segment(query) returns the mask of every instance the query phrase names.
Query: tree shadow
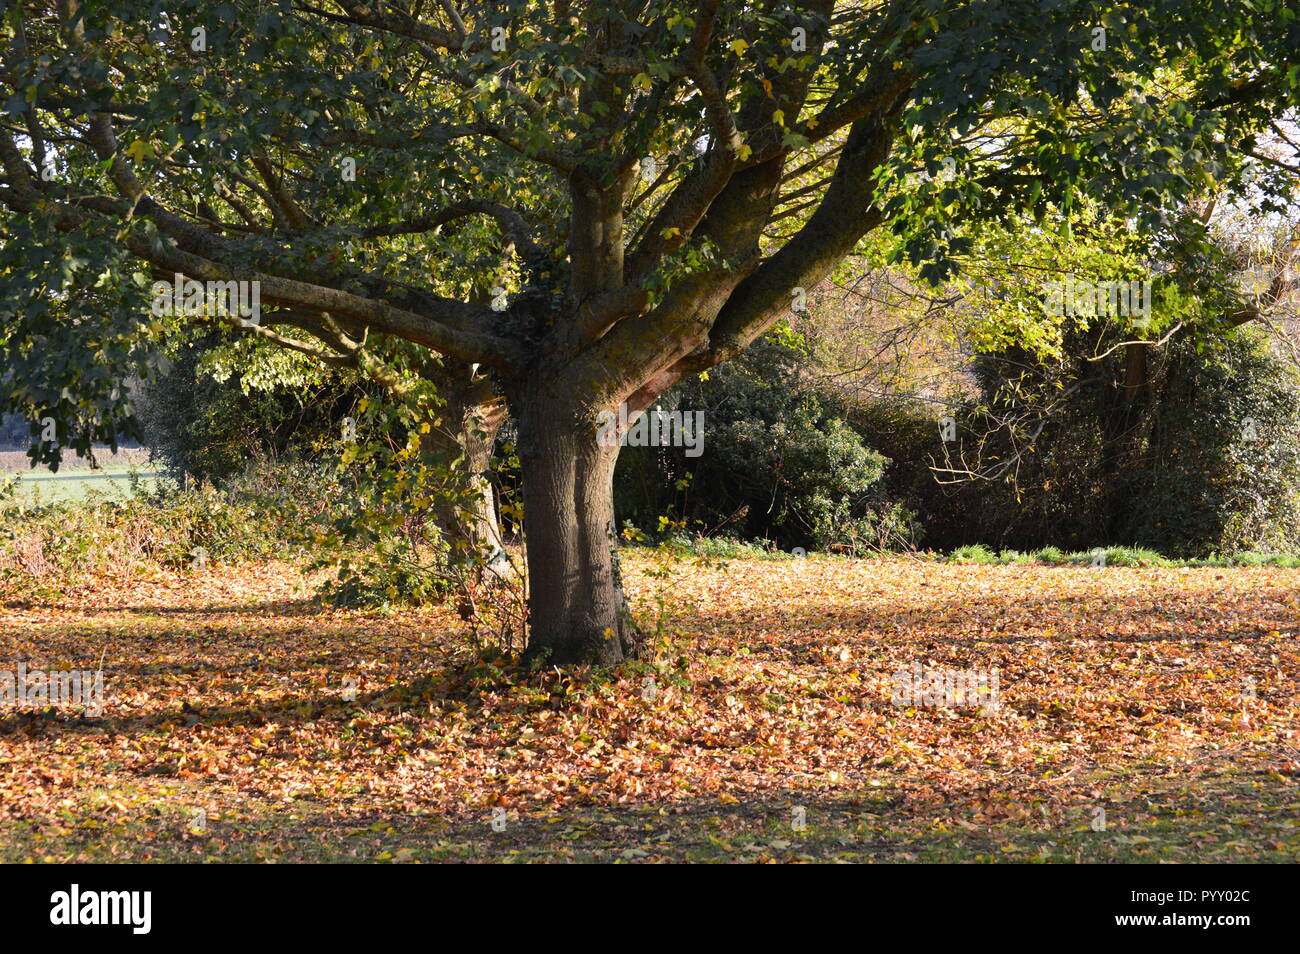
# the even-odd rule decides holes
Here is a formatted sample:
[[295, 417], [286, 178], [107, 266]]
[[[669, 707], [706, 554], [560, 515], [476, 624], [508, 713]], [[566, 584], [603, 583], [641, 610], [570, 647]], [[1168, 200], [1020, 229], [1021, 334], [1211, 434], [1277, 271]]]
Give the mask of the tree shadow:
[[[274, 616], [318, 616], [330, 613], [334, 608], [312, 597], [291, 600], [270, 600], [254, 603], [218, 605], [205, 605], [201, 607], [183, 607], [156, 605], [115, 605], [78, 607], [76, 613], [90, 616], [124, 614], [136, 614], [146, 616], [177, 617], [216, 615], [241, 615], [261, 613]], [[0, 602], [0, 609], [28, 611], [38, 610], [65, 609], [62, 604], [52, 601], [9, 600]]]
[[[1284, 786], [1261, 793], [1262, 767], [1247, 773], [1196, 769], [1156, 778], [1138, 768], [1122, 776], [1109, 776], [1107, 794], [1098, 796], [1096, 775], [1080, 775], [1073, 786], [1048, 798], [1037, 780], [975, 780], [951, 785], [940, 798], [913, 779], [874, 779], [875, 788], [831, 792], [786, 785], [759, 791], [721, 791], [668, 801], [579, 799], [560, 805], [475, 803], [428, 811], [296, 800], [290, 805], [251, 799], [237, 814], [213, 817], [201, 836], [187, 830], [193, 806], [210, 802], [201, 789], [161, 810], [112, 828], [91, 826], [61, 832], [69, 850], [147, 850], [155, 861], [183, 860], [324, 862], [328, 861], [485, 863], [506, 862], [652, 863], [657, 862], [1015, 862], [1292, 861], [1296, 838], [1283, 811], [1290, 798]], [[24, 839], [48, 852], [50, 839], [21, 828], [4, 832], [21, 853]]]
[[[1168, 608], [1159, 601], [1173, 598], [1152, 593], [1148, 605], [1129, 604], [1122, 613], [1126, 630], [1133, 619], [1150, 620], [1151, 626], [1144, 631], [1071, 634], [1063, 631], [1079, 621], [1058, 616], [1065, 601], [1052, 599], [1018, 600], [1010, 613], [1001, 599], [988, 597], [934, 601], [917, 608], [839, 607], [843, 611], [828, 619], [826, 610], [785, 604], [780, 610], [757, 619], [751, 611], [744, 609], [676, 612], [671, 618], [670, 627], [688, 633], [704, 633], [730, 629], [745, 632], [753, 642], [766, 645], [773, 636], [787, 644], [792, 633], [801, 642], [820, 642], [833, 631], [867, 634], [886, 642], [915, 642], [918, 635], [930, 644], [1011, 646], [1050, 639], [1055, 642], [1174, 643], [1247, 640], [1290, 627], [1300, 630], [1300, 615], [1294, 608], [1277, 605], [1275, 620], [1242, 630], [1236, 618], [1240, 608], [1230, 604], [1200, 603], [1196, 608], [1202, 616], [1220, 615], [1231, 626], [1189, 628], [1185, 618], [1170, 618]], [[959, 624], [965, 629], [983, 622], [989, 626], [983, 633], [943, 634], [944, 627]], [[1027, 630], [1025, 619], [1034, 619], [1056, 631], [1051, 635]]]
[[[791, 667], [814, 665], [834, 673], [837, 668], [881, 665], [887, 670], [904, 661], [927, 661], [944, 665], [1014, 661], [1016, 651], [1033, 643], [1067, 650], [1104, 644], [1186, 644], [1202, 642], [1248, 643], [1297, 625], [1296, 609], [1279, 604], [1272, 607], [1274, 618], [1244, 630], [1187, 627], [1185, 616], [1167, 618], [1170, 602], [1187, 598], [1183, 592], [1144, 592], [1144, 602], [1125, 607], [1125, 632], [1070, 634], [1072, 620], [1059, 618], [1063, 604], [1095, 606], [1098, 596], [1019, 600], [1010, 608], [997, 596], [939, 600], [903, 607], [839, 604], [831, 612], [814, 604], [788, 602], [758, 618], [747, 608], [680, 609], [669, 623], [681, 640], [708, 639], [717, 634], [742, 634], [751, 657]], [[164, 727], [291, 725], [320, 720], [344, 721], [366, 710], [415, 707], [434, 701], [453, 700], [472, 716], [483, 706], [481, 689], [495, 678], [501, 686], [539, 677], [508, 666], [496, 669], [487, 683], [475, 681], [479, 660], [455, 659], [452, 645], [439, 632], [420, 651], [446, 652], [447, 664], [412, 675], [385, 689], [360, 694], [352, 702], [342, 699], [342, 685], [335, 692], [288, 693], [273, 701], [205, 707], [187, 701], [154, 711], [120, 714], [110, 711], [101, 718], [88, 718], [66, 710], [10, 711], [0, 715], [0, 734], [61, 732], [141, 735]], [[271, 664], [255, 658], [188, 662], [150, 661], [122, 668], [136, 684], [160, 677], [254, 673], [265, 668], [281, 678], [305, 670], [334, 667], [345, 677], [349, 668], [334, 658], [342, 653], [355, 660], [358, 649], [346, 641], [351, 630], [364, 631], [365, 617], [343, 617], [337, 630], [322, 633], [319, 641], [301, 641]], [[311, 601], [270, 601], [248, 606], [186, 608], [145, 606], [91, 608], [90, 613], [157, 615], [175, 619], [262, 611], [272, 616], [310, 618], [325, 612]], [[251, 638], [230, 625], [204, 628], [203, 643], [193, 646], [196, 657], [221, 651], [246, 652]], [[1208, 594], [1196, 609], [1200, 619], [1220, 617], [1236, 627], [1234, 602]], [[735, 658], [734, 647], [703, 644], [694, 647], [702, 659]], [[827, 658], [827, 644], [853, 646], [853, 656], [841, 665]], [[398, 666], [405, 650], [395, 643], [376, 650], [382, 661]], [[1053, 622], [1054, 634], [1017, 629], [1039, 619]], [[157, 633], [140, 634], [151, 641], [134, 658], [156, 654]], [[130, 636], [114, 648], [119, 657], [133, 658]], [[186, 652], [185, 634], [169, 651], [174, 655]], [[1152, 626], [1136, 632], [1133, 619], [1150, 619]], [[967, 632], [944, 632], [957, 619]], [[564, 705], [547, 700], [538, 706]]]

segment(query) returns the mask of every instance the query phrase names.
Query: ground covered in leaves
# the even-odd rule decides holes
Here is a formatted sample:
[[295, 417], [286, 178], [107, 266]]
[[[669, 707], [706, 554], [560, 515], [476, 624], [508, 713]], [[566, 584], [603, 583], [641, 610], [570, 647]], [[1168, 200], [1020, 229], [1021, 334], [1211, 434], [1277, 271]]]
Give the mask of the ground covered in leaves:
[[[626, 574], [640, 620], [660, 631], [660, 659], [615, 673], [509, 674], [475, 659], [449, 612], [433, 610], [380, 614], [321, 609], [292, 565], [257, 564], [98, 582], [51, 601], [8, 592], [0, 606], [0, 668], [104, 668], [106, 709], [99, 718], [69, 709], [0, 709], [0, 861], [433, 861], [438, 860], [1291, 861], [1300, 845], [1297, 691], [1300, 576], [1295, 570], [966, 566], [909, 559], [733, 560], [725, 567], [678, 563], [661, 575], [654, 553], [632, 552]], [[914, 666], [998, 673], [997, 707], [897, 704], [897, 673]]]

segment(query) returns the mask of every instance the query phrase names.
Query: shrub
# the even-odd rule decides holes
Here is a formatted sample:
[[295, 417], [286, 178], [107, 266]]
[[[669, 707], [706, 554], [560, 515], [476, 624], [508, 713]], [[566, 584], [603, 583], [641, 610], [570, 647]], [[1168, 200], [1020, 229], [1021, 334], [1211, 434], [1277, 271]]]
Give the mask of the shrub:
[[213, 334], [182, 346], [168, 374], [146, 381], [141, 392], [138, 415], [145, 439], [156, 461], [179, 479], [186, 473], [197, 479], [218, 482], [244, 473], [252, 462], [268, 458], [311, 457], [321, 444], [337, 443], [343, 418], [352, 415], [365, 390], [343, 375], [320, 373], [316, 379], [277, 387], [257, 379], [258, 386], [245, 388], [241, 374], [235, 370], [227, 377], [217, 378], [205, 368], [206, 360], [222, 342], [219, 335]]
[[[885, 491], [924, 517], [929, 545], [949, 550], [976, 542], [1028, 551], [1053, 545], [1084, 552], [1116, 541], [1181, 558], [1244, 550], [1293, 551], [1300, 548], [1300, 377], [1291, 366], [1268, 351], [1260, 335], [1245, 329], [1222, 336], [1177, 336], [1150, 357], [1149, 385], [1137, 401], [1124, 395], [1122, 350], [1098, 363], [1079, 356], [1060, 366], [1035, 365], [1023, 352], [981, 358], [977, 363], [983, 398], [957, 411], [957, 439], [950, 458], [978, 462], [972, 469], [997, 479], [969, 479], [941, 486], [930, 466], [944, 461], [935, 415], [896, 403], [869, 405], [851, 415], [854, 426], [893, 459]], [[1072, 353], [1086, 356], [1107, 346], [1073, 340]], [[1006, 420], [1017, 420], [1019, 432], [1013, 441]]]
[[1129, 508], [1117, 508], [1115, 530], [1119, 539], [1130, 539], [1172, 555], [1194, 556], [1213, 551], [1295, 551], [1300, 543], [1300, 378], [1291, 366], [1267, 352], [1259, 335], [1241, 332], [1199, 352], [1185, 344], [1171, 351], [1169, 369], [1157, 379], [1158, 413], [1152, 414], [1136, 459], [1141, 463], [1119, 474], [1115, 496], [1133, 500]]
[[93, 492], [89, 499], [31, 507], [0, 499], [0, 581], [25, 590], [55, 592], [103, 573], [133, 573], [152, 567], [176, 569], [254, 559], [298, 557], [313, 544], [312, 525], [337, 519], [350, 508], [355, 492], [337, 479], [333, 468], [304, 463], [272, 463], [263, 459], [220, 486], [196, 482], [187, 491], [166, 480], [150, 493], [138, 487], [125, 499]]
[[690, 459], [680, 447], [627, 447], [621, 452], [615, 498], [621, 515], [640, 527], [654, 526], [660, 515], [672, 514], [671, 524], [709, 535], [723, 533], [746, 539], [769, 540], [781, 548], [862, 550], [914, 545], [921, 532], [911, 513], [884, 498], [879, 483], [887, 462], [838, 414], [832, 400], [803, 384], [799, 350], [773, 339], [763, 339], [738, 360], [711, 371], [707, 379], [684, 382], [663, 403], [664, 410], [704, 411], [704, 455]]
[[949, 562], [960, 563], [992, 564], [997, 562], [997, 557], [992, 551], [980, 544], [973, 544], [958, 548], [949, 555]]

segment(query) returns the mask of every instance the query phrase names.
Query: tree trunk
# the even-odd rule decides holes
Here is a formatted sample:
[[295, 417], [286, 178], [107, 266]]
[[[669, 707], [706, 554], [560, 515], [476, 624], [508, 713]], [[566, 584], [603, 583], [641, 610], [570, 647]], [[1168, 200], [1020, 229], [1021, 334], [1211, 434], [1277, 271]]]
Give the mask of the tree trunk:
[[598, 446], [596, 423], [583, 420], [581, 412], [568, 402], [553, 400], [528, 400], [518, 413], [529, 584], [529, 640], [526, 657], [554, 665], [584, 664], [613, 665], [645, 654], [643, 639], [628, 610], [620, 576], [618, 542], [613, 503], [613, 474], [620, 447]]
[[1125, 346], [1125, 371], [1124, 394], [1125, 402], [1131, 406], [1147, 396], [1148, 386], [1148, 346], [1144, 344], [1130, 343]]
[[448, 467], [459, 457], [461, 462], [454, 468], [464, 472], [467, 486], [458, 499], [442, 501], [433, 514], [433, 519], [441, 535], [451, 546], [484, 556], [484, 563], [476, 578], [518, 579], [514, 567], [506, 553], [493, 486], [487, 472], [491, 461], [496, 435], [505, 417], [504, 404], [498, 400], [474, 402], [466, 389], [447, 388], [443, 392], [448, 402], [442, 413], [443, 424], [434, 426], [421, 437], [422, 452], [430, 459]]

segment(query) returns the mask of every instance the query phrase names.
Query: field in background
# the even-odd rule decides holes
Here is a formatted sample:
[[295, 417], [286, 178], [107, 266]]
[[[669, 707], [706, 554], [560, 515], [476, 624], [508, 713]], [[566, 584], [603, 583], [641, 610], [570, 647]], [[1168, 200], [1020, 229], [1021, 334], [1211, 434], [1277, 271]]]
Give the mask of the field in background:
[[[148, 449], [142, 448], [124, 448], [115, 453], [111, 453], [105, 448], [96, 452], [96, 461], [99, 466], [107, 468], [135, 466], [142, 469], [148, 469], [150, 465]], [[0, 472], [48, 473], [44, 468], [32, 471], [26, 449], [0, 450]], [[59, 473], [90, 468], [90, 462], [84, 458], [65, 455]]]
[[48, 503], [85, 500], [94, 493], [118, 498], [132, 495], [131, 474], [138, 476], [140, 490], [151, 490], [157, 485], [158, 473], [150, 464], [147, 448], [120, 449], [116, 454], [96, 451], [96, 462], [99, 466], [93, 470], [88, 459], [69, 456], [65, 458], [58, 472], [54, 473], [43, 467], [32, 469], [25, 450], [0, 450], [0, 481], [12, 476], [19, 476], [15, 500], [26, 506]]
[[[0, 860], [414, 861], [621, 860], [1294, 861], [1300, 842], [1298, 695], [1300, 602], [1296, 571], [1275, 569], [989, 566], [895, 559], [733, 560], [725, 567], [680, 563], [660, 578], [653, 553], [630, 551], [625, 574], [639, 619], [665, 633], [657, 665], [630, 665], [617, 672], [510, 677], [472, 655], [450, 609], [377, 613], [320, 609], [310, 601], [311, 583], [286, 563], [255, 563], [103, 581], [55, 599], [12, 597], [0, 607], [0, 660], [63, 668], [104, 666], [107, 709], [100, 718], [58, 709], [0, 712]], [[1000, 673], [998, 709], [895, 704], [897, 674], [914, 665]]]

